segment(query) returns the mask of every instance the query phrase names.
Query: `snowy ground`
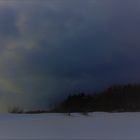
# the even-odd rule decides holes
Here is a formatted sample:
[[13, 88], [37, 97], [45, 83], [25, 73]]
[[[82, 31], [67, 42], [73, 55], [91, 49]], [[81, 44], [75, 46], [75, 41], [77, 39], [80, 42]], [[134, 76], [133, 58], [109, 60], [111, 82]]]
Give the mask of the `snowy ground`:
[[88, 116], [84, 116], [79, 114], [73, 114], [72, 116], [68, 116], [64, 114], [51, 114], [29, 115], [25, 115], [5, 114], [1, 114], [0, 117], [0, 139], [53, 139], [51, 140], [59, 139], [63, 140], [72, 139], [87, 139], [116, 139], [114, 140], [121, 139], [140, 139], [140, 113], [93, 113]]

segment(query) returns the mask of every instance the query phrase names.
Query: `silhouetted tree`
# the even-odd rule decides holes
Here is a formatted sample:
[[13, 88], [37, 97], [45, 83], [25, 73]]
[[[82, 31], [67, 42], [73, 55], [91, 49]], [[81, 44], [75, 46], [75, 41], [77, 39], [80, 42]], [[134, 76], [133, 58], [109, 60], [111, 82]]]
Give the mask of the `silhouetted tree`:
[[109, 87], [108, 89], [104, 91], [97, 94], [87, 95], [86, 93], [82, 93], [71, 95], [68, 96], [66, 100], [62, 103], [58, 110], [60, 112], [80, 112], [84, 114], [86, 114], [89, 112], [98, 111], [115, 112], [119, 112], [136, 111], [140, 111], [140, 85], [138, 85], [134, 84], [134, 85], [129, 84], [127, 85], [117, 85]]

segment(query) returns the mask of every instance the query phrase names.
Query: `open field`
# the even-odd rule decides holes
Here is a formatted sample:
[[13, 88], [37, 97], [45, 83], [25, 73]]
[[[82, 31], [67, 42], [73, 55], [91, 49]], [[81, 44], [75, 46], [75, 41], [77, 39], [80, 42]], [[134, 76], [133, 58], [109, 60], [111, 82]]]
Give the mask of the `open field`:
[[64, 140], [71, 139], [124, 139], [139, 139], [140, 137], [140, 113], [100, 113], [96, 112], [98, 113], [92, 113], [87, 116], [82, 115], [76, 113], [71, 116], [69, 116], [66, 114], [42, 114], [30, 115], [16, 114], [1, 114], [0, 117], [0, 139], [63, 139], [61, 140], [66, 139]]

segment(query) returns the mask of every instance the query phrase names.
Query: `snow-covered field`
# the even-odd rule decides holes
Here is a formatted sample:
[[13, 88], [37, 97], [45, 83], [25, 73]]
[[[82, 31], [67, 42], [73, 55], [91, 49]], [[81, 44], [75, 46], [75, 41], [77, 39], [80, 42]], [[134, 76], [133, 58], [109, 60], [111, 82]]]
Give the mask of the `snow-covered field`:
[[64, 140], [71, 139], [116, 139], [140, 139], [140, 113], [93, 113], [88, 116], [84, 116], [80, 114], [72, 114], [72, 116], [68, 116], [65, 114], [46, 114], [30, 115], [26, 115], [20, 114], [22, 115], [8, 114], [1, 114], [0, 117], [0, 139], [53, 139], [51, 140], [60, 139]]

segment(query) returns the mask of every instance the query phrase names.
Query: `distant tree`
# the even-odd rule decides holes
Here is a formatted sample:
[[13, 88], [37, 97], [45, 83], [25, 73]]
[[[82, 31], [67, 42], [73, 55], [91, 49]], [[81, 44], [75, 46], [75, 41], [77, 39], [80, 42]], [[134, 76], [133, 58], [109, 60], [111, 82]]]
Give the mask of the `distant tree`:
[[63, 102], [57, 109], [58, 112], [67, 112], [68, 114], [72, 112], [79, 112], [86, 115], [89, 112], [99, 111], [112, 112], [121, 112], [136, 111], [140, 111], [140, 85], [136, 84], [130, 84], [126, 85], [115, 85], [110, 87], [106, 90], [102, 91], [102, 92], [91, 95], [89, 95], [85, 93], [81, 93], [77, 94], [69, 95], [66, 100], [63, 101]]
[[7, 112], [11, 113], [20, 114], [24, 113], [24, 111], [18, 107], [14, 107], [8, 110], [10, 111]]
[[[58, 112], [65, 113], [69, 116], [71, 116], [71, 113], [76, 112], [78, 112], [82, 114], [83, 115], [88, 115], [89, 112], [101, 111], [108, 112], [135, 112], [140, 112], [140, 85], [136, 84], [128, 84], [126, 85], [116, 85], [112, 86], [105, 90], [101, 92], [94, 94], [90, 95], [86, 93], [82, 93], [74, 94], [69, 95], [66, 99], [59, 104], [57, 104], [51, 111], [50, 109], [49, 112]], [[39, 113], [44, 113], [48, 112], [48, 111], [42, 110], [27, 111], [25, 112], [21, 109], [18, 107], [14, 107], [11, 109], [9, 109], [9, 112], [12, 113], [28, 113], [32, 114]]]

